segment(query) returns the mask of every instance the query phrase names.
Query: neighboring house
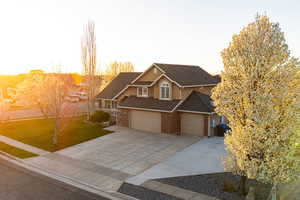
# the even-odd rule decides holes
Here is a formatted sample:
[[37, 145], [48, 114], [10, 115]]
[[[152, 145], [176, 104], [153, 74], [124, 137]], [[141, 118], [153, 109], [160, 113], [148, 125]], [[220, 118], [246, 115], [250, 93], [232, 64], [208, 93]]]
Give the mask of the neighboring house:
[[186, 134], [202, 136], [210, 136], [214, 135], [213, 127], [225, 119], [215, 114], [212, 101], [210, 98], [211, 90], [220, 80], [219, 76], [212, 76], [204, 70], [197, 66], [154, 63], [144, 73], [136, 74], [136, 78], [131, 77], [131, 81], [124, 75], [121, 74], [112, 81], [97, 97], [109, 100], [114, 103], [111, 107], [117, 108], [117, 125], [152, 132], [174, 134]]

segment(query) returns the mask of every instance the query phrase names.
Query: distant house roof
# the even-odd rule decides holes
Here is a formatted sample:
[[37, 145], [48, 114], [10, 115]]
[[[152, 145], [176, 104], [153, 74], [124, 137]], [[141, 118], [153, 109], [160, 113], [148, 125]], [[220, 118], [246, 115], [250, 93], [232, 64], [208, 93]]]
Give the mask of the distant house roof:
[[177, 109], [178, 110], [196, 112], [202, 112], [209, 113], [214, 112], [214, 108], [212, 104], [212, 99], [207, 95], [197, 91], [193, 91]]
[[168, 77], [182, 86], [201, 85], [216, 84], [220, 82], [217, 78], [213, 76], [198, 66], [190, 65], [169, 64], [158, 63], [154, 63], [154, 65], [155, 65], [165, 72], [165, 73]]
[[153, 97], [149, 97], [147, 98], [141, 97], [129, 96], [120, 103], [119, 106], [121, 108], [123, 107], [135, 109], [139, 109], [154, 110], [170, 112], [171, 111], [179, 104], [180, 100], [169, 100], [171, 101], [155, 99]]
[[140, 72], [122, 72], [110, 82], [107, 87], [106, 87], [95, 97], [97, 98], [108, 99], [112, 99], [120, 92], [133, 80], [142, 73]]

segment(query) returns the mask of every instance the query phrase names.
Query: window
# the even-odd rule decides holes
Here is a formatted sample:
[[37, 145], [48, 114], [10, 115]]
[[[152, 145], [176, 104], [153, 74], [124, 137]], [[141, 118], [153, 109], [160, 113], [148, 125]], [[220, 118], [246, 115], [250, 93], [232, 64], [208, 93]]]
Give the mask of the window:
[[105, 100], [104, 104], [105, 102], [104, 108], [109, 109], [111, 108], [111, 101], [109, 100]]
[[116, 109], [117, 107], [117, 102], [116, 101], [112, 101], [112, 106], [111, 107], [112, 109]]
[[160, 85], [160, 99], [170, 99], [170, 87], [169, 83], [165, 82], [162, 82]]
[[148, 88], [146, 87], [138, 87], [137, 90], [137, 96], [142, 97], [147, 97], [148, 95]]

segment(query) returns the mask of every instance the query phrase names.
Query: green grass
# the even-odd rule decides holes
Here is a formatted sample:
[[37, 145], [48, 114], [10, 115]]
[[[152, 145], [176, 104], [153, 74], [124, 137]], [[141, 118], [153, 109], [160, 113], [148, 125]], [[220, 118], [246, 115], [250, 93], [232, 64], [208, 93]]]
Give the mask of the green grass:
[[0, 142], [0, 150], [16, 157], [23, 159], [23, 158], [27, 158], [37, 156], [39, 155], [20, 149], [15, 147], [2, 142]]
[[59, 136], [57, 145], [52, 145], [52, 140], [54, 129], [54, 119], [42, 119], [30, 120], [15, 122], [11, 122], [7, 124], [0, 126], [0, 134], [30, 145], [49, 151], [53, 152], [58, 150], [96, 138], [107, 134], [112, 132], [103, 129], [98, 125], [84, 123], [83, 117], [73, 119], [71, 122], [70, 122]]

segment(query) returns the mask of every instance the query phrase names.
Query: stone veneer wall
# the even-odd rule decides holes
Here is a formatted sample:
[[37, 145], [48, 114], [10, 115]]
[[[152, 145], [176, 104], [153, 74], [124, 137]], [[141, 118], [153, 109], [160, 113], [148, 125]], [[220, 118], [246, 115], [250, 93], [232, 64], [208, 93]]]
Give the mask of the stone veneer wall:
[[161, 113], [161, 129], [162, 133], [172, 134], [176, 135], [180, 135], [181, 129], [181, 125], [180, 116], [179, 112], [174, 112], [172, 113]]
[[118, 113], [117, 114], [117, 124], [118, 126], [129, 127], [129, 114], [130, 110], [128, 109], [119, 109]]

